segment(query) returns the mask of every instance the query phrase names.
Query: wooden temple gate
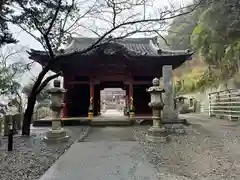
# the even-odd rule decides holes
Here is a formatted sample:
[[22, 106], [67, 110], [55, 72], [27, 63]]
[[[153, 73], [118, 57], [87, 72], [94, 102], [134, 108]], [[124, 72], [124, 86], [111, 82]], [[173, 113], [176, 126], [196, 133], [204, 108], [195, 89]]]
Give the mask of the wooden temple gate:
[[[135, 115], [150, 115], [151, 109], [147, 106], [150, 100], [150, 96], [146, 91], [147, 88], [151, 86], [153, 78], [162, 76], [162, 67], [165, 65], [171, 65], [173, 69], [178, 67], [191, 57], [191, 53], [184, 51], [164, 51], [159, 48], [156, 38], [128, 38], [116, 41], [102, 43], [99, 47], [83, 54], [78, 52], [85, 49], [98, 40], [95, 38], [74, 38], [68, 47], [57, 54], [59, 62], [50, 70], [56, 72], [63, 71], [64, 87], [68, 90], [64, 97], [65, 105], [63, 112], [64, 117], [76, 117], [87, 116], [89, 111], [89, 107], [92, 107], [93, 113], [94, 115], [98, 115], [100, 111], [100, 91], [106, 88], [121, 88], [126, 91], [126, 101], [130, 107], [134, 106]], [[49, 60], [46, 52], [32, 50], [30, 58], [38, 62], [43, 65]]]

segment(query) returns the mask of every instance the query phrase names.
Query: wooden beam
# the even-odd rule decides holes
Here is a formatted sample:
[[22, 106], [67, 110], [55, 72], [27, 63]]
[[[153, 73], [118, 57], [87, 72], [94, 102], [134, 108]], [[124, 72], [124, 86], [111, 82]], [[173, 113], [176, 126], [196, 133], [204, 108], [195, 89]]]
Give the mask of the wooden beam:
[[[153, 83], [150, 81], [132, 81], [131, 83], [134, 85], [142, 85], [140, 84], [145, 85], [150, 85]], [[66, 82], [64, 83], [68, 85], [83, 84], [90, 84], [90, 82], [82, 81], [68, 81], [70, 82]], [[94, 81], [94, 84], [101, 84], [101, 81]], [[125, 84], [129, 84], [130, 83], [126, 81], [122, 82]], [[114, 80], [117, 81], [119, 80]], [[102, 82], [104, 82], [103, 80]], [[109, 82], [111, 82], [110, 80]]]
[[90, 84], [90, 82], [82, 81], [70, 81], [65, 83], [73, 85], [78, 84]]

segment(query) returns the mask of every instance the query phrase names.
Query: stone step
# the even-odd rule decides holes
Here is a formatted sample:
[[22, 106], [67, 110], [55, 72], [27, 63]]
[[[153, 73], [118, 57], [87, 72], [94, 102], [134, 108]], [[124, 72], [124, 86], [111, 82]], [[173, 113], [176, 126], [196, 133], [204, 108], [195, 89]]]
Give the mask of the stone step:
[[[89, 123], [90, 122], [86, 119], [87, 120], [77, 120], [73, 119], [75, 120], [63, 120], [62, 122], [63, 124], [61, 125], [66, 126], [73, 126], [84, 125], [88, 125]], [[45, 120], [35, 120], [32, 124], [33, 127], [47, 127], [52, 125], [52, 121], [47, 119]]]
[[91, 126], [130, 126], [134, 124], [134, 123], [129, 120], [129, 121], [116, 120], [112, 121], [114, 120], [99, 121], [94, 121], [94, 119], [91, 123]]
[[[191, 124], [185, 119], [176, 119], [174, 120], [168, 120], [161, 123], [168, 125], [166, 124], [182, 124], [187, 126]], [[142, 125], [152, 125], [153, 123], [153, 121], [151, 120], [147, 120], [143, 119], [141, 120], [136, 120], [136, 123]]]
[[[130, 121], [124, 120], [115, 120], [97, 121], [91, 120], [93, 121], [85, 120], [62, 120], [63, 126], [72, 126], [87, 125], [92, 124], [90, 125], [97, 126], [128, 126], [134, 123], [129, 120]], [[33, 128], [34, 127], [48, 127], [52, 125], [52, 121], [50, 120], [37, 120], [32, 123]]]

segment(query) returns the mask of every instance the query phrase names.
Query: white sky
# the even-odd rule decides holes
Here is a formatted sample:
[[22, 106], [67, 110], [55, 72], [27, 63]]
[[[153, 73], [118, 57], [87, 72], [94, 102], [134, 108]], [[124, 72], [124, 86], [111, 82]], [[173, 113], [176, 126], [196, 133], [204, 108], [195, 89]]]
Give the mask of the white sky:
[[[11, 24], [9, 27], [10, 29], [13, 33], [16, 38], [17, 39], [19, 40], [19, 44], [23, 46], [25, 46], [29, 48], [39, 50], [43, 50], [41, 44], [28, 34], [16, 26]], [[150, 12], [157, 10], [153, 7], [161, 7], [169, 5], [169, 2], [173, 3], [174, 2], [178, 4], [185, 5], [187, 5], [185, 4], [193, 1], [191, 0], [154, 0], [154, 5], [152, 8], [147, 10]], [[21, 78], [22, 83], [25, 84], [29, 82], [29, 78], [30, 80], [33, 76], [33, 75], [37, 76], [37, 75], [41, 69], [41, 66], [37, 64], [34, 64], [34, 66], [30, 73], [28, 72], [22, 77]], [[77, 32], [79, 33], [88, 36], [87, 34], [83, 34], [86, 32], [82, 31], [84, 32]], [[97, 22], [95, 22], [95, 24], [100, 24]]]

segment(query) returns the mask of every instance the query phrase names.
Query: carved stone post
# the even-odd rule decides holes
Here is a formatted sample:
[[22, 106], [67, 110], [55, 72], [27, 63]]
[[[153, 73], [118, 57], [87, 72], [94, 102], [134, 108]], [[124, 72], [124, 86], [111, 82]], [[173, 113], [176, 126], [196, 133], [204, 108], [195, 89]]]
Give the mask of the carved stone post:
[[51, 107], [50, 107], [52, 111], [52, 129], [51, 129], [47, 132], [46, 133], [45, 140], [53, 142], [64, 141], [66, 141], [70, 138], [67, 135], [66, 131], [62, 128], [61, 117], [61, 112], [64, 107], [63, 98], [64, 98], [64, 94], [66, 91], [65, 89], [60, 87], [61, 84], [59, 80], [54, 80], [54, 87], [48, 91], [51, 96]]
[[163, 95], [163, 101], [165, 105], [163, 109], [163, 120], [166, 121], [172, 120], [176, 120], [178, 119], [178, 115], [176, 111], [174, 109], [174, 96], [173, 79], [173, 70], [171, 65], [165, 65], [162, 67], [163, 85], [165, 92]]
[[149, 105], [152, 109], [153, 117], [152, 115], [153, 121], [153, 125], [150, 129], [149, 127], [148, 133], [146, 137], [147, 140], [153, 142], [166, 142], [167, 138], [167, 132], [165, 128], [162, 123], [162, 112], [164, 105], [162, 97], [162, 93], [164, 92], [164, 89], [160, 88], [159, 84], [159, 80], [158, 78], [154, 78], [152, 82], [153, 84], [153, 86], [146, 90], [149, 92], [151, 97], [151, 101], [149, 104]]

